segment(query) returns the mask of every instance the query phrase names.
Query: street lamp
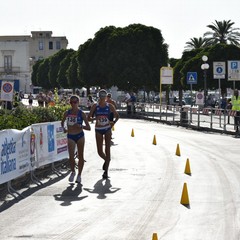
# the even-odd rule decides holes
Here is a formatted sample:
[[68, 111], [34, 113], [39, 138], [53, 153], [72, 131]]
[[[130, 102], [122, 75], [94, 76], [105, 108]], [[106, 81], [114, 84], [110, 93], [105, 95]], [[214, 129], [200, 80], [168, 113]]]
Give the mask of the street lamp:
[[201, 68], [204, 72], [204, 106], [206, 106], [207, 89], [207, 69], [209, 69], [209, 64], [207, 63], [208, 57], [204, 55], [202, 57], [203, 62], [204, 62], [201, 66]]

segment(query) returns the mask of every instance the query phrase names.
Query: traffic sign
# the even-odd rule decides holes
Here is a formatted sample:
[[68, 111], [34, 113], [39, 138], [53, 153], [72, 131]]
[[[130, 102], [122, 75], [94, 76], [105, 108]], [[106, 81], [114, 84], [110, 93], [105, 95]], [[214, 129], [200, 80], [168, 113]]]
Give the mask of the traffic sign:
[[233, 61], [228, 61], [228, 80], [230, 81], [234, 81], [238, 80], [239, 82], [240, 78], [240, 61], [236, 61], [237, 60]]
[[160, 72], [160, 84], [173, 84], [173, 68], [169, 67], [161, 67]]
[[213, 73], [214, 79], [224, 79], [225, 77], [226, 71], [225, 62], [213, 62]]
[[187, 84], [197, 84], [197, 72], [187, 72]]

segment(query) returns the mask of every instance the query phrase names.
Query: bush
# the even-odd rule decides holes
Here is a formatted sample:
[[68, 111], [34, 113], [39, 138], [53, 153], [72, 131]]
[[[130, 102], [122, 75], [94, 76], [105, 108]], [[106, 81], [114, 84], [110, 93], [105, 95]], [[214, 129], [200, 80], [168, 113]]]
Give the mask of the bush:
[[16, 129], [21, 130], [26, 127], [37, 123], [48, 122], [59, 121], [62, 119], [64, 112], [70, 107], [68, 106], [60, 106], [45, 108], [40, 107], [34, 108], [27, 108], [24, 106], [20, 105], [15, 108], [11, 110], [8, 110], [0, 109], [0, 130], [9, 129]]

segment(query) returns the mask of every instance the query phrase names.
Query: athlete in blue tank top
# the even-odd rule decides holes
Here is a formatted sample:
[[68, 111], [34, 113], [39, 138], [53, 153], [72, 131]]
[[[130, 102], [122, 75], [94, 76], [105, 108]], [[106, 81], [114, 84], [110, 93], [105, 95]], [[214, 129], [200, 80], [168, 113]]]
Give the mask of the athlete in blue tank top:
[[[61, 124], [64, 130], [67, 134], [68, 143], [68, 147], [70, 166], [72, 172], [71, 173], [69, 179], [70, 182], [73, 182], [75, 175], [75, 149], [77, 145], [78, 160], [79, 158], [78, 165], [78, 175], [76, 181], [77, 183], [81, 183], [81, 173], [83, 168], [84, 162], [84, 156], [83, 156], [85, 140], [83, 129], [85, 130], [89, 130], [91, 129], [85, 113], [81, 110], [78, 108], [79, 102], [79, 98], [76, 96], [71, 96], [70, 100], [71, 108], [65, 112], [61, 122]], [[85, 122], [85, 126], [83, 126], [83, 122]]]
[[[104, 171], [103, 176], [104, 180], [108, 178], [108, 171], [109, 165], [111, 158], [110, 150], [111, 142], [111, 136], [112, 134], [111, 129], [116, 122], [117, 122], [119, 118], [119, 114], [117, 112], [115, 108], [111, 103], [107, 103], [106, 100], [107, 92], [103, 89], [99, 91], [99, 99], [98, 103], [93, 104], [93, 105], [88, 116], [88, 120], [91, 121], [96, 120], [95, 129], [95, 134], [98, 154], [104, 161], [103, 167], [102, 167]], [[110, 121], [109, 118], [110, 112], [113, 112], [114, 117], [114, 121]], [[105, 149], [103, 152], [103, 140], [105, 140]]]
[[109, 117], [111, 110], [110, 112], [110, 107], [108, 103], [106, 103], [106, 105], [101, 107], [99, 104], [100, 103], [97, 103], [96, 108], [94, 114], [96, 118], [96, 123], [95, 128], [96, 132], [98, 132], [102, 134], [104, 134], [108, 131], [111, 130], [111, 126], [110, 124]]

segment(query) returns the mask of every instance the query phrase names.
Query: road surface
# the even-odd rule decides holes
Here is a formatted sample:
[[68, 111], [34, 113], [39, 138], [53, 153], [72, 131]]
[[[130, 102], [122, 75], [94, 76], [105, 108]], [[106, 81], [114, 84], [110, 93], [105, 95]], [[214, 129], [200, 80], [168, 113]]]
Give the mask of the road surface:
[[[67, 240], [151, 240], [153, 233], [157, 233], [158, 239], [171, 240], [214, 240], [231, 240], [240, 239], [240, 205], [240, 168], [239, 139], [226, 135], [194, 131], [184, 128], [140, 120], [120, 119], [113, 132], [112, 158], [108, 180], [102, 180], [102, 168], [103, 161], [97, 156], [93, 126], [91, 132], [85, 132], [86, 139], [85, 156], [86, 161], [82, 176], [82, 185], [70, 184], [68, 180], [69, 172], [59, 177], [54, 174], [44, 182], [43, 188], [31, 185], [32, 193], [27, 195], [24, 199], [17, 202], [8, 200], [11, 205], [3, 204], [5, 210], [0, 213], [0, 232], [1, 240], [10, 239], [25, 239], [44, 240], [48, 239]], [[185, 206], [180, 203], [185, 182], [189, 199], [189, 205]], [[184, 173], [187, 158], [190, 164], [191, 176]], [[180, 156], [176, 155], [178, 144]]]

